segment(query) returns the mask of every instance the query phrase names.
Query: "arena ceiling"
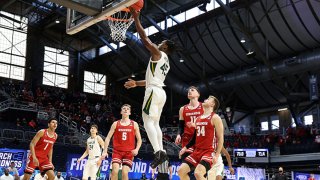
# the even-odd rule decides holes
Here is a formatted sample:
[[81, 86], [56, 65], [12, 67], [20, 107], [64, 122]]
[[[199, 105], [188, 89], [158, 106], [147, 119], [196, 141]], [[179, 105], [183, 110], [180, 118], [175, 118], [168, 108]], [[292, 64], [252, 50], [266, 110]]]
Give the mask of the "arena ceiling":
[[[189, 85], [195, 85], [199, 87], [204, 95], [213, 94], [222, 100], [222, 110], [226, 107], [253, 113], [256, 109], [275, 108], [286, 106], [298, 113], [311, 107], [320, 101], [310, 101], [309, 94], [309, 78], [313, 75], [319, 76], [320, 66], [320, 0], [237, 0], [226, 4], [220, 0], [216, 0], [220, 7], [160, 32], [150, 37], [153, 42], [159, 42], [164, 38], [174, 39], [183, 49], [171, 56], [171, 69], [167, 79], [169, 97], [174, 96], [186, 97], [186, 90]], [[87, 57], [85, 52], [93, 48], [98, 48], [106, 45], [110, 46], [111, 41], [109, 36], [110, 32], [105, 22], [101, 22], [78, 34], [71, 36], [65, 34], [65, 23], [66, 9], [45, 0], [2, 0], [0, 4], [0, 10], [18, 13], [29, 17], [29, 25], [42, 30], [44, 36], [54, 41], [59, 40], [71, 49], [83, 52], [83, 58]], [[109, 76], [116, 82], [121, 83], [133, 73], [136, 75], [135, 79], [143, 79], [145, 70], [149, 55], [141, 43], [134, 38], [130, 38], [124, 42], [128, 45], [94, 59], [103, 62]], [[144, 26], [152, 25], [159, 29], [156, 23], [168, 18], [174, 19], [174, 15], [196, 6], [203, 5], [207, 0], [189, 0], [145, 0], [145, 6], [142, 12], [142, 22]], [[127, 92], [133, 96], [143, 96], [143, 89]], [[172, 100], [170, 106], [179, 107], [178, 101]], [[252, 57], [248, 57], [248, 52], [254, 52]], [[134, 25], [128, 30], [134, 32]], [[61, 24], [54, 23], [58, 18]], [[179, 61], [184, 58], [184, 62]], [[241, 42], [242, 38], [245, 42]]]

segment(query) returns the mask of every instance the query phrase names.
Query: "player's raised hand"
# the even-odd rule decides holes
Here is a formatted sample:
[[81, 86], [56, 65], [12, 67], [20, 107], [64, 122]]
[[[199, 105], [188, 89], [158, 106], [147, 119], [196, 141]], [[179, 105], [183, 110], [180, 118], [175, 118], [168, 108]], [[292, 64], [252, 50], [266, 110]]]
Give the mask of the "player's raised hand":
[[181, 143], [181, 136], [178, 134], [175, 141], [175, 144], [178, 145]]
[[129, 79], [127, 80], [129, 81], [125, 82], [124, 87], [128, 89], [133, 88], [137, 86], [136, 83], [136, 81], [131, 79]]
[[38, 167], [39, 166], [39, 162], [37, 158], [35, 158], [37, 157], [33, 158], [33, 164]]
[[135, 156], [138, 154], [138, 150], [136, 149], [135, 149], [131, 151], [134, 157]]
[[134, 8], [130, 7], [129, 6], [130, 13], [131, 13], [133, 17], [138, 17], [140, 13], [141, 12], [137, 12]]

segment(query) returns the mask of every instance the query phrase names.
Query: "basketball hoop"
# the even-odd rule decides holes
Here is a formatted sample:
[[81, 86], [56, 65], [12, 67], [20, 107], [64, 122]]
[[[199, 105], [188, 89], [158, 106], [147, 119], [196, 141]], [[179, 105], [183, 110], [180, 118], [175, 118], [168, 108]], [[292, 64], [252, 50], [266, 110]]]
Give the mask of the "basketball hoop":
[[[124, 41], [126, 38], [126, 32], [127, 30], [133, 22], [134, 20], [130, 12], [129, 8], [125, 8], [125, 9], [115, 13], [107, 18], [108, 22], [108, 24], [111, 30], [111, 34], [110, 35], [113, 40], [119, 42]], [[142, 0], [138, 0], [136, 3], [130, 6], [131, 7], [137, 11], [140, 11], [142, 8], [144, 4], [144, 1]]]
[[110, 35], [113, 40], [119, 42], [124, 41], [126, 38], [126, 32], [129, 27], [133, 22], [134, 21], [132, 17], [128, 8], [126, 8], [116, 13], [115, 13], [109, 17], [107, 17], [108, 23], [109, 26], [111, 30], [111, 34]]

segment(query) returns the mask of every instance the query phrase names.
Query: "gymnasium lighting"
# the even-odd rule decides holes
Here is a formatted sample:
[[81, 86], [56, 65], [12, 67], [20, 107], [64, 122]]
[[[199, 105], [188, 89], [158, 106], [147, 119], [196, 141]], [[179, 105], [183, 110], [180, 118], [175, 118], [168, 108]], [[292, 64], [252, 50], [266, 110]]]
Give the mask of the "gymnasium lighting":
[[179, 60], [181, 64], [182, 63], [185, 61], [182, 59]]
[[132, 74], [131, 77], [134, 78], [136, 77], [135, 74]]
[[230, 112], [231, 110], [231, 108], [230, 107], [226, 107], [226, 112]]
[[241, 43], [245, 43], [246, 41], [244, 37], [243, 36], [240, 40]]
[[289, 109], [287, 108], [282, 108], [278, 109], [279, 113], [281, 111], [285, 111]]
[[249, 50], [250, 51], [246, 54], [247, 58], [251, 58], [255, 57], [256, 54], [255, 51]]
[[60, 22], [58, 18], [55, 22], [57, 24], [61, 23]]

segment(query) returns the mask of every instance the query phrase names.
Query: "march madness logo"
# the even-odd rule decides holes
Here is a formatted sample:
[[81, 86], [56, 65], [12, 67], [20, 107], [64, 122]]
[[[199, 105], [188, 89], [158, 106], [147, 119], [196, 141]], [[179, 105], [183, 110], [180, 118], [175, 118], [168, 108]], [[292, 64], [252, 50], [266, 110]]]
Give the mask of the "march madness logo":
[[5, 168], [9, 167], [12, 161], [13, 163], [14, 161], [16, 169], [19, 171], [23, 170], [24, 168], [27, 155], [27, 151], [26, 150], [14, 149], [4, 149], [0, 148], [0, 167]]

